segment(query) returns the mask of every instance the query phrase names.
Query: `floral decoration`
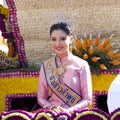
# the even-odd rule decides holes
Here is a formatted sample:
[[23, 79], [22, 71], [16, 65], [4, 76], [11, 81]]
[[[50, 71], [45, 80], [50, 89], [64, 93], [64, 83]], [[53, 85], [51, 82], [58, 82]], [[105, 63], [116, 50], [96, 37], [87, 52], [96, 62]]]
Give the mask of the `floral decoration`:
[[120, 107], [116, 109], [110, 114], [110, 118], [112, 118], [109, 120], [120, 120]]
[[119, 50], [118, 49], [114, 50], [112, 48], [114, 43], [111, 43], [111, 39], [113, 35], [113, 34], [107, 39], [106, 39], [102, 41], [100, 37], [100, 34], [97, 36], [95, 40], [92, 40], [92, 36], [90, 33], [90, 39], [87, 38], [85, 34], [84, 37], [84, 38], [80, 40], [75, 36], [74, 35], [75, 39], [74, 45], [72, 50], [73, 54], [77, 55], [78, 57], [82, 58], [87, 61], [90, 66], [91, 72], [92, 72], [98, 75], [101, 71], [106, 70], [115, 70], [115, 68], [118, 68], [120, 64], [120, 53], [118, 53]]
[[1, 116], [2, 120], [7, 120], [9, 119], [13, 120], [11, 119], [16, 120], [14, 119], [19, 120], [23, 120], [21, 119], [28, 120], [32, 120], [32, 116], [29, 112], [22, 110], [14, 110], [7, 112], [3, 112]]
[[2, 114], [0, 116], [1, 119], [4, 120], [9, 120], [7, 119], [14, 120], [24, 120], [22, 119], [27, 120], [55, 120], [60, 119], [57, 117], [63, 116], [63, 115], [68, 117], [69, 118], [65, 120], [120, 120], [120, 108], [117, 109], [112, 112], [113, 113], [108, 114], [105, 112], [101, 110], [96, 108], [91, 108], [93, 109], [87, 109], [74, 111], [72, 115], [70, 116], [66, 113], [60, 113], [57, 115], [52, 111], [48, 110], [44, 110], [42, 109], [38, 111], [34, 114], [33, 113], [22, 110], [16, 110], [6, 111], [2, 112]]
[[75, 111], [72, 116], [72, 120], [109, 120], [109, 115], [105, 112], [99, 109], [93, 108], [91, 109], [86, 109], [79, 111]]
[[27, 68], [28, 66], [27, 60], [26, 57], [25, 49], [24, 45], [24, 41], [20, 33], [20, 30], [18, 24], [17, 14], [17, 10], [15, 5], [14, 0], [6, 0], [6, 2], [9, 8], [9, 12], [10, 16], [9, 14], [10, 23], [12, 27], [12, 31], [14, 36], [16, 39], [17, 50], [19, 58], [19, 61], [22, 68]]
[[64, 119], [67, 120], [71, 120], [71, 115], [66, 112], [62, 112], [58, 113], [55, 117], [58, 119], [62, 119], [60, 120]]
[[36, 112], [34, 117], [33, 120], [54, 120], [55, 116], [55, 115], [54, 111], [42, 109], [40, 110], [39, 110]]
[[0, 70], [12, 69], [12, 68], [16, 69], [14, 68], [20, 68], [20, 65], [18, 59], [18, 55], [16, 55], [13, 59], [12, 57], [8, 57], [4, 52], [0, 51]]

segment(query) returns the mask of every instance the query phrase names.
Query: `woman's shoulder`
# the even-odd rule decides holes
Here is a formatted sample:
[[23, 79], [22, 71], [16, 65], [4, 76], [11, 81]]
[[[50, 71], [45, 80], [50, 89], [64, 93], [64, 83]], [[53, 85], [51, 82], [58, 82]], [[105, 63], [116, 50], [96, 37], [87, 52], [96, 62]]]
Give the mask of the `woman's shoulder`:
[[87, 63], [87, 61], [77, 56], [73, 55], [73, 59], [75, 62], [82, 63]]
[[85, 60], [77, 56], [73, 55], [73, 61], [76, 65], [80, 66], [84, 66], [88, 65], [88, 62]]
[[43, 64], [48, 63], [49, 63], [55, 60], [55, 57], [51, 57], [51, 58], [46, 59], [48, 60], [43, 61]]

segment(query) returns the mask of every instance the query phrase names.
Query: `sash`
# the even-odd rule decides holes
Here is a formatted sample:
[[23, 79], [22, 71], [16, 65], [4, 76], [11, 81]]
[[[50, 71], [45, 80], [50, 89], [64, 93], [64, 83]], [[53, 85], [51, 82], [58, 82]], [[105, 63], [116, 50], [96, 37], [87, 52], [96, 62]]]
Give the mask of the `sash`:
[[52, 58], [48, 60], [49, 61], [44, 62], [43, 67], [44, 65], [44, 69], [46, 80], [50, 88], [55, 95], [56, 95], [64, 102], [70, 107], [74, 105], [79, 102], [82, 98], [79, 94], [74, 91], [74, 90], [64, 83], [60, 82], [59, 75], [58, 77], [55, 73], [56, 68], [57, 70], [57, 64], [55, 60], [57, 58]]

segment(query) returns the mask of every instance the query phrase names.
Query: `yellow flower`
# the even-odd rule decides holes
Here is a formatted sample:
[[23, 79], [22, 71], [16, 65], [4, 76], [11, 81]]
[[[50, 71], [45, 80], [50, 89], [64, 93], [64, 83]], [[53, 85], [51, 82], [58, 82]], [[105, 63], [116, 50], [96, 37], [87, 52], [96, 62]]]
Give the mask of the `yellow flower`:
[[86, 54], [84, 54], [83, 57], [83, 59], [87, 60], [88, 59], [88, 55]]
[[102, 70], [106, 70], [107, 69], [105, 65], [104, 64], [100, 64], [101, 71]]

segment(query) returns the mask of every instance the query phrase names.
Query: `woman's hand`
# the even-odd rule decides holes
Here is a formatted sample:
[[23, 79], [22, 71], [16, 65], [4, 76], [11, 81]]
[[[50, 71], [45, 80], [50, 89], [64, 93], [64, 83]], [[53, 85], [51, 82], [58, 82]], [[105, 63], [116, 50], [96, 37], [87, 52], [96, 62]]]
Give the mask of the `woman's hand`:
[[72, 111], [74, 110], [68, 109], [67, 108], [65, 112], [70, 115], [74, 112]]
[[73, 111], [72, 107], [68, 109], [63, 108], [60, 106], [49, 106], [45, 108], [53, 111], [56, 113], [65, 112], [70, 115], [72, 114], [74, 110]]
[[45, 108], [53, 111], [56, 113], [65, 112], [67, 110], [65, 109], [60, 106], [49, 106]]
[[60, 106], [55, 106], [57, 107], [52, 107], [54, 108], [50, 109], [57, 113], [64, 112], [67, 110], [65, 109]]

